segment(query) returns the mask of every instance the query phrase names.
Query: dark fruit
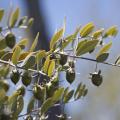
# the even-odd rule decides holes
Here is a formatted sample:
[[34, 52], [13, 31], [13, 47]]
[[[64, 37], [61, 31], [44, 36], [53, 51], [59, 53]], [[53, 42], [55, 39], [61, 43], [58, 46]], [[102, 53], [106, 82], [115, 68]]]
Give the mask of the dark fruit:
[[67, 68], [66, 75], [66, 79], [70, 84], [73, 83], [74, 79], [75, 81], [75, 70], [71, 68], [69, 68], [68, 70]]
[[68, 56], [64, 54], [60, 54], [60, 63], [62, 66], [66, 64], [67, 62]]
[[7, 46], [12, 49], [15, 45], [16, 43], [16, 38], [13, 33], [7, 33], [6, 38], [5, 36], [6, 44]]
[[100, 86], [102, 84], [103, 80], [103, 78], [101, 74], [100, 75], [101, 71], [98, 72], [90, 73], [92, 82], [95, 86]]
[[9, 83], [8, 85], [7, 81], [3, 80], [0, 80], [0, 87], [2, 88], [7, 92], [9, 89]]
[[44, 99], [45, 91], [46, 91], [44, 87], [41, 86], [36, 84], [34, 88], [33, 87], [33, 91], [34, 97], [42, 102], [44, 101]]
[[31, 81], [32, 81], [32, 77], [31, 76], [28, 72], [24, 72], [22, 76], [22, 83], [26, 86], [30, 85]]
[[10, 76], [11, 80], [14, 84], [18, 83], [18, 82], [20, 78], [20, 74], [18, 70], [13, 70]]

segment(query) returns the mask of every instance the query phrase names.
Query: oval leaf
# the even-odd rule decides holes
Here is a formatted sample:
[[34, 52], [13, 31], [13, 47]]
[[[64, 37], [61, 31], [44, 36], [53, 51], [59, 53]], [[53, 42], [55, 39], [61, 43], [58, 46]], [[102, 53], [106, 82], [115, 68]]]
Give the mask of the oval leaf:
[[33, 43], [32, 44], [32, 45], [29, 51], [32, 52], [33, 52], [35, 48], [37, 45], [39, 36], [39, 32], [38, 32]]
[[76, 54], [78, 56], [82, 55], [86, 53], [87, 53], [95, 48], [98, 43], [98, 40], [84, 40], [80, 42], [79, 42], [77, 47]]
[[89, 23], [83, 27], [80, 31], [80, 35], [82, 38], [87, 36], [88, 35], [92, 32], [94, 28], [94, 24], [91, 22]]
[[20, 55], [21, 51], [21, 48], [18, 46], [17, 46], [14, 51], [12, 57], [12, 63], [16, 65], [17, 65]]
[[96, 58], [100, 55], [104, 53], [108, 52], [108, 51], [111, 47], [112, 46], [112, 42], [111, 42], [107, 44], [102, 47], [98, 53], [96, 57]]
[[52, 76], [55, 69], [55, 61], [53, 60], [51, 60], [49, 66], [48, 72], [48, 76]]
[[98, 61], [96, 62], [102, 62], [106, 61], [109, 55], [109, 53], [102, 53], [104, 54], [99, 54], [101, 55], [97, 56], [96, 60]]
[[9, 27], [12, 27], [10, 28], [14, 27], [19, 17], [19, 13], [20, 11], [18, 7], [14, 12], [13, 11], [10, 17], [9, 23]]

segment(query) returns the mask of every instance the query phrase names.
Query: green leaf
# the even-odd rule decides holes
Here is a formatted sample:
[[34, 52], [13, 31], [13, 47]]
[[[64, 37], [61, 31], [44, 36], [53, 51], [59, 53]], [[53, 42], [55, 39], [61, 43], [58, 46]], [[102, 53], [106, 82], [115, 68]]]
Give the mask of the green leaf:
[[56, 42], [60, 40], [62, 37], [64, 33], [64, 29], [62, 28], [54, 34], [50, 42], [50, 49], [53, 49], [55, 44], [56, 44]]
[[91, 22], [89, 23], [83, 27], [80, 31], [80, 35], [82, 38], [87, 36], [88, 35], [92, 32], [94, 28], [94, 24]]
[[78, 44], [76, 52], [76, 55], [79, 56], [84, 54], [87, 53], [95, 48], [98, 43], [98, 40], [82, 40], [84, 41], [80, 41]]
[[102, 36], [104, 29], [100, 29], [100, 30], [95, 31], [92, 35], [94, 39], [96, 39], [100, 37], [101, 36]]
[[21, 48], [18, 46], [17, 45], [13, 53], [12, 58], [12, 63], [16, 65], [17, 65], [20, 55], [21, 51]]
[[52, 77], [50, 76], [52, 76], [55, 69], [55, 61], [53, 60], [51, 60], [49, 66], [48, 72], [48, 76]]
[[18, 25], [19, 27], [24, 26], [24, 25], [27, 21], [28, 17], [26, 16], [23, 17], [19, 20]]
[[99, 54], [101, 55], [97, 56], [96, 60], [98, 61], [96, 62], [102, 62], [106, 61], [109, 55], [109, 53], [102, 53], [104, 54]]
[[1, 22], [4, 15], [4, 9], [0, 9], [0, 20]]
[[82, 83], [81, 81], [78, 85], [74, 95], [74, 98], [76, 98], [79, 91], [82, 85]]
[[112, 46], [112, 42], [111, 42], [107, 44], [102, 47], [98, 53], [96, 57], [96, 58], [100, 55], [104, 53], [108, 52], [108, 51], [111, 47]]
[[27, 113], [29, 113], [33, 110], [34, 106], [35, 98], [33, 97], [32, 96], [28, 104], [27, 109]]
[[64, 88], [60, 88], [58, 89], [54, 92], [54, 93], [52, 97], [52, 100], [55, 102], [59, 101], [62, 96], [63, 92], [64, 92]]
[[15, 8], [17, 9], [13, 12], [12, 13], [10, 17], [9, 23], [9, 27], [12, 27], [10, 28], [14, 27], [19, 17], [19, 12], [20, 12], [19, 8]]
[[24, 60], [22, 64], [22, 68], [23, 67], [26, 69], [32, 68], [35, 64], [36, 60], [35, 62], [35, 56], [31, 55], [33, 54], [31, 52]]
[[115, 26], [113, 26], [109, 28], [105, 33], [103, 37], [104, 38], [108, 37], [111, 36], [109, 37], [114, 36], [115, 37], [117, 35], [118, 31], [117, 27]]
[[3, 101], [6, 95], [6, 90], [5, 92], [4, 88], [0, 87], [0, 105], [1, 105], [5, 102]]
[[67, 93], [64, 97], [63, 102], [65, 103], [69, 102], [69, 100], [73, 97], [74, 91], [75, 90], [71, 90], [71, 91]]
[[40, 112], [41, 114], [42, 115], [47, 112], [49, 108], [53, 106], [53, 99], [51, 98], [49, 98], [42, 104]]
[[21, 39], [15, 46], [16, 48], [16, 46], [20, 46], [22, 50], [23, 49], [28, 45], [28, 39], [24, 38], [25, 39]]
[[50, 60], [49, 56], [48, 56], [45, 61], [44, 64], [43, 69], [44, 73], [46, 73], [47, 75], [48, 71], [50, 62]]
[[39, 36], [39, 32], [38, 32], [33, 43], [32, 44], [32, 45], [29, 51], [32, 52], [33, 52], [37, 45]]
[[27, 23], [28, 28], [32, 26], [34, 21], [34, 18], [30, 18], [28, 21], [28, 25]]
[[36, 55], [36, 62], [38, 67], [40, 65], [38, 64], [42, 61], [40, 60], [46, 56], [46, 51], [44, 50], [40, 50]]
[[7, 47], [5, 39], [0, 39], [0, 50], [2, 50], [6, 48]]

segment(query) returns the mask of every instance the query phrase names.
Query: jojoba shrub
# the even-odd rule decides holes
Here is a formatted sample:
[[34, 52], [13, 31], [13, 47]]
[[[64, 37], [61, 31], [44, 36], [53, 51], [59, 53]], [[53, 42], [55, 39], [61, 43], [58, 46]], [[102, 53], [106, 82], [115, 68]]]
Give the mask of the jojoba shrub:
[[[109, 50], [112, 45], [112, 41], [107, 42], [109, 43], [104, 43], [104, 40], [107, 38], [116, 36], [118, 31], [115, 25], [106, 30], [99, 28], [101, 29], [96, 30], [95, 25], [91, 22], [81, 27], [76, 28], [75, 32], [67, 36], [64, 36], [65, 30], [65, 20], [63, 25], [52, 37], [50, 41], [50, 51], [40, 50], [35, 51], [36, 45], [38, 44], [39, 32], [36, 36], [30, 48], [27, 50], [24, 48], [28, 47], [29, 40], [25, 38], [19, 39], [19, 41], [15, 39], [18, 38], [12, 29], [19, 29], [29, 30], [32, 24], [34, 19], [24, 16], [21, 18], [19, 18], [20, 11], [17, 7], [10, 15], [8, 26], [4, 27], [0, 26], [0, 120], [17, 120], [20, 118], [27, 120], [31, 120], [35, 119], [44, 120], [49, 117], [47, 114], [50, 108], [58, 106], [58, 105], [63, 107], [72, 101], [76, 101], [87, 95], [88, 91], [87, 87], [84, 83], [80, 82], [74, 89], [70, 89], [71, 84], [75, 83], [77, 74], [76, 75], [76, 70], [75, 66], [76, 64], [76, 60], [82, 59], [87, 60], [96, 64], [95, 72], [90, 73], [90, 78], [89, 82], [90, 82], [97, 87], [101, 85], [104, 80], [104, 76], [100, 69], [98, 69], [97, 65], [100, 63], [109, 65], [114, 66], [119, 66], [120, 62], [120, 56], [116, 59], [115, 63], [108, 63], [107, 60], [109, 56]], [[24, 103], [24, 96], [26, 92], [28, 87], [31, 88], [30, 92], [32, 93], [31, 100], [28, 99], [27, 108], [27, 113], [21, 114], [22, 110], [23, 110], [26, 103]], [[63, 87], [58, 85], [60, 80], [59, 75], [62, 72], [67, 76], [63, 79], [70, 85], [67, 87]], [[15, 85], [19, 84], [19, 81], [21, 81], [21, 86], [8, 95], [7, 93], [12, 84]], [[62, 110], [61, 115], [54, 116], [61, 120], [66, 120], [70, 118]], [[96, 56], [93, 58], [89, 58], [83, 56], [86, 54], [90, 54], [95, 52]], [[0, 23], [4, 16], [4, 9], [0, 9]], [[42, 104], [36, 109], [35, 107], [36, 101]], [[94, 51], [97, 49], [97, 53]], [[42, 76], [42, 81], [41, 78], [41, 74]]]

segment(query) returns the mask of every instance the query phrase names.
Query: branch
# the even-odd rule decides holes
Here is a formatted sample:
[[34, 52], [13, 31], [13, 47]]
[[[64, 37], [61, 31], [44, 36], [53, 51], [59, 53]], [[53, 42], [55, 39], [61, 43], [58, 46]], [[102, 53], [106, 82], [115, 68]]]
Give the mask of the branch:
[[[63, 55], [65, 55], [69, 57], [77, 59], [81, 59], [90, 61], [99, 63], [108, 65], [113, 66], [120, 67], [120, 65], [114, 64], [115, 63], [103, 62], [98, 62], [97, 60], [90, 58], [78, 56], [65, 54]], [[56, 54], [63, 54], [63, 53], [56, 52], [58, 53]]]
[[9, 61], [5, 61], [0, 59], [0, 63], [10, 65], [12, 67], [20, 69], [25, 70], [32, 72], [38, 73], [43, 75], [46, 76], [48, 76], [46, 74], [41, 71], [40, 71], [33, 69], [25, 69], [24, 67], [16, 66]]

